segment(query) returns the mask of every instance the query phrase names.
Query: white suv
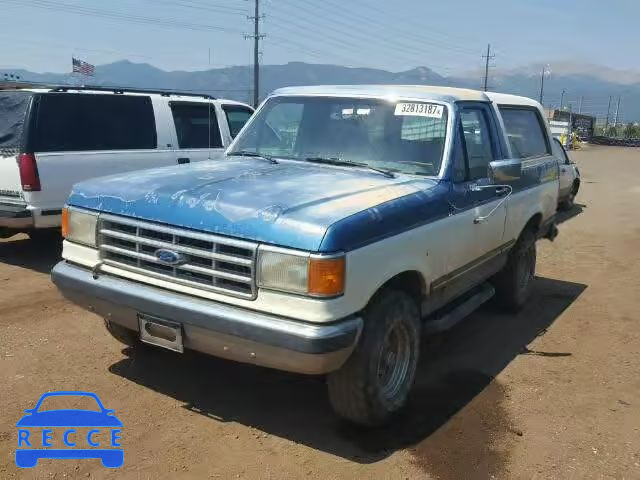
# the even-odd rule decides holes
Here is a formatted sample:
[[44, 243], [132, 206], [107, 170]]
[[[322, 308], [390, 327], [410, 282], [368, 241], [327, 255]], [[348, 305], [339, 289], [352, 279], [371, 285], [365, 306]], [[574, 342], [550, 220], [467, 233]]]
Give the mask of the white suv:
[[39, 89], [0, 91], [0, 238], [27, 231], [32, 237], [45, 237], [60, 225], [61, 210], [74, 184], [79, 181], [109, 174], [206, 160], [220, 156], [254, 111], [250, 106], [229, 100], [216, 99], [206, 95], [96, 87], [60, 87], [52, 89]]

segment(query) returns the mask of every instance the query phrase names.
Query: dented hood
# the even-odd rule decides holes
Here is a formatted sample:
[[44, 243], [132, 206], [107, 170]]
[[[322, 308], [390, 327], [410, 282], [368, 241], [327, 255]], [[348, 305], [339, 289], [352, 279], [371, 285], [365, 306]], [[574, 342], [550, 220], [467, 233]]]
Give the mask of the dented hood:
[[401, 197], [429, 190], [437, 183], [433, 180], [399, 175], [395, 178], [388, 178], [378, 173], [356, 168], [341, 168], [287, 161], [271, 164], [261, 160], [240, 157], [136, 172], [94, 179], [77, 184], [72, 191], [69, 201], [70, 205], [202, 231], [317, 252], [328, 228], [335, 223], [355, 214]]

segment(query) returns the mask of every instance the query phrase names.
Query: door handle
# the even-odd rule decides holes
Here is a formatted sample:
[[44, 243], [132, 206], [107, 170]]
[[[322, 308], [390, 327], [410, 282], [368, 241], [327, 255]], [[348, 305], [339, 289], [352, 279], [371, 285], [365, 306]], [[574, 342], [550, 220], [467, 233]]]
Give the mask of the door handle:
[[513, 190], [511, 186], [507, 185], [486, 185], [478, 188], [494, 188], [497, 196], [503, 197], [491, 211], [485, 215], [474, 218], [473, 223], [475, 224], [479, 224], [484, 222], [500, 208], [511, 194]]
[[178, 164], [185, 164], [190, 163], [190, 158], [184, 157], [177, 159]]

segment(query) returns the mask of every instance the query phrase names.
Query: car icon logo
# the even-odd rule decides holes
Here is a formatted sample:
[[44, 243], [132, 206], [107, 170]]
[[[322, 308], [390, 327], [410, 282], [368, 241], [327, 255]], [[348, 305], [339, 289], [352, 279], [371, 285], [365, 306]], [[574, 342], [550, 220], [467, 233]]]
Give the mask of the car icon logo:
[[[77, 459], [96, 458], [101, 460], [103, 466], [109, 468], [120, 468], [124, 462], [124, 454], [120, 444], [122, 423], [114, 414], [114, 410], [105, 408], [96, 393], [77, 391], [47, 392], [41, 396], [34, 408], [25, 410], [26, 414], [15, 424], [18, 429], [18, 447], [15, 452], [15, 464], [21, 468], [34, 468], [40, 458], [55, 459]], [[63, 409], [43, 410], [41, 406], [44, 400], [51, 397], [88, 397], [94, 399], [98, 410], [76, 409]], [[60, 444], [54, 446], [54, 442]]]
[[159, 249], [154, 252], [154, 254], [157, 260], [162, 264], [170, 266], [176, 266], [184, 264], [187, 260], [186, 256], [174, 251], [167, 249]]

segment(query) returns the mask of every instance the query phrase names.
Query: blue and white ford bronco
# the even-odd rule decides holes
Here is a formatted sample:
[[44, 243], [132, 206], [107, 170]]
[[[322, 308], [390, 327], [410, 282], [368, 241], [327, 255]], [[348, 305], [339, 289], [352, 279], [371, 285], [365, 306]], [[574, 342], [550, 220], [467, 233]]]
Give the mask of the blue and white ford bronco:
[[330, 401], [339, 416], [368, 426], [383, 423], [404, 405], [415, 378], [421, 334], [447, 329], [494, 295], [506, 309], [519, 309], [529, 297], [536, 264], [536, 239], [556, 236], [554, 217], [558, 196], [558, 163], [552, 155], [551, 137], [539, 104], [527, 98], [459, 89], [416, 86], [318, 86], [284, 88], [269, 96], [220, 160], [111, 176], [76, 184], [63, 214], [64, 258], [53, 270], [52, 279], [67, 298], [104, 318], [107, 330], [118, 340], [133, 345], [141, 341], [181, 352], [186, 348], [238, 361], [306, 374], [327, 374]]

